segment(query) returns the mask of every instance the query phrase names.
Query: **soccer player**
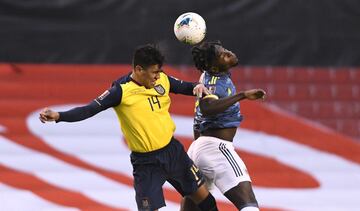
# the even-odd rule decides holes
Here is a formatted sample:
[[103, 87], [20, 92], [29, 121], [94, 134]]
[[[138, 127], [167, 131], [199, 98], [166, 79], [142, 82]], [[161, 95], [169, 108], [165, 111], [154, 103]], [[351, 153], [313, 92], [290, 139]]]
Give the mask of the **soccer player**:
[[[188, 151], [190, 157], [202, 172], [206, 179], [206, 184], [210, 190], [215, 185], [240, 211], [259, 211], [258, 204], [252, 189], [251, 180], [245, 165], [243, 161], [235, 151], [232, 143], [238, 126], [242, 120], [239, 101], [245, 99], [254, 100], [264, 98], [266, 94], [264, 90], [260, 89], [253, 89], [237, 93], [234, 85], [230, 77], [230, 69], [238, 64], [238, 59], [234, 53], [224, 48], [219, 41], [215, 42], [205, 42], [192, 48], [192, 53], [196, 68], [204, 72], [200, 79], [209, 90], [210, 94], [203, 97], [196, 102], [196, 110], [194, 122], [194, 135], [196, 140], [191, 145]], [[182, 205], [182, 210], [197, 210], [192, 204], [190, 200], [185, 198]]]
[[133, 69], [131, 73], [113, 82], [113, 86], [87, 105], [79, 107], [63, 112], [57, 112], [46, 108], [39, 114], [41, 122], [51, 121], [62, 122], [72, 122], [84, 120], [110, 107], [114, 108], [121, 124], [121, 128], [131, 152], [131, 161], [133, 168], [134, 185], [138, 209], [142, 211], [150, 211], [157, 210], [165, 205], [162, 187], [166, 180], [183, 196], [188, 196], [197, 204], [199, 209], [204, 211], [217, 210], [215, 199], [208, 191], [204, 183], [203, 177], [185, 151], [181, 143], [173, 137], [175, 125], [169, 114], [170, 101], [169, 92], [187, 95], [202, 94], [207, 94], [207, 90], [202, 83], [197, 84], [181, 81], [165, 74], [161, 68], [163, 64], [164, 57], [156, 46], [149, 44], [136, 48], [133, 58]]

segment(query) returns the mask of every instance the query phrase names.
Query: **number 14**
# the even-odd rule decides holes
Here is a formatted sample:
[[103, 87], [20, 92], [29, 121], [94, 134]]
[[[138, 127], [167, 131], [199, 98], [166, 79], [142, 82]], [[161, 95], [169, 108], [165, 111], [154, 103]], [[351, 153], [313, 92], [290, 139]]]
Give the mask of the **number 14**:
[[157, 104], [159, 109], [161, 108], [160, 102], [157, 96], [154, 96], [147, 98], [149, 103], [152, 110], [153, 112], [154, 110], [154, 105]]

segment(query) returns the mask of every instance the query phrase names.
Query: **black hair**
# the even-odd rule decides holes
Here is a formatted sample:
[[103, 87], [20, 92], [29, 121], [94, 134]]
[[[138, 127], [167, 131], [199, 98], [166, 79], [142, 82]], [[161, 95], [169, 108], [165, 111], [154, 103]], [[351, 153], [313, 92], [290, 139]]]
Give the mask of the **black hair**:
[[215, 46], [221, 46], [221, 42], [219, 41], [208, 41], [206, 42], [202, 42], [202, 43], [198, 45], [193, 47], [191, 51], [196, 68], [202, 72], [210, 69], [212, 66], [216, 58], [217, 58]]
[[164, 61], [164, 57], [161, 52], [157, 47], [156, 45], [152, 44], [148, 44], [137, 47], [136, 49], [133, 56], [133, 67], [134, 67], [138, 65], [144, 68], [145, 69], [152, 65], [159, 65], [160, 69], [162, 66]]

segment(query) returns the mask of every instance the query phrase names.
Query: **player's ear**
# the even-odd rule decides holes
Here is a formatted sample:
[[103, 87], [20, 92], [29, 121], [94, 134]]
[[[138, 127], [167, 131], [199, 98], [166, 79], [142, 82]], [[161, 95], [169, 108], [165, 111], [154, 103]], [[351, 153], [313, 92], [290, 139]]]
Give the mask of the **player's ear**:
[[134, 71], [140, 73], [143, 69], [140, 65], [136, 65], [134, 68]]

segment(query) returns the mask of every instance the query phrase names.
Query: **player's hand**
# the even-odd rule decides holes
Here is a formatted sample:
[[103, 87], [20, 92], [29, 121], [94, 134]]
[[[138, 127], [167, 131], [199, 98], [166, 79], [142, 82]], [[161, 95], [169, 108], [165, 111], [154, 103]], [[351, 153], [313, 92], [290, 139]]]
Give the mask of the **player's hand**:
[[196, 85], [193, 90], [193, 94], [200, 98], [201, 98], [203, 93], [206, 95], [210, 94], [209, 90], [203, 85], [205, 84], [200, 83]]
[[247, 99], [251, 100], [262, 99], [264, 100], [266, 96], [266, 92], [264, 90], [260, 89], [250, 89], [252, 90], [247, 90], [244, 92], [244, 96], [245, 95]]
[[51, 110], [48, 108], [43, 109], [40, 113], [40, 114], [39, 118], [42, 123], [44, 123], [48, 121], [55, 121], [59, 119], [59, 113]]

